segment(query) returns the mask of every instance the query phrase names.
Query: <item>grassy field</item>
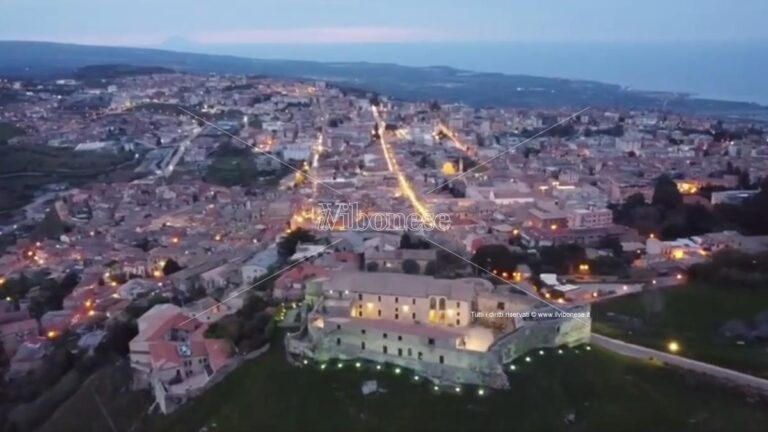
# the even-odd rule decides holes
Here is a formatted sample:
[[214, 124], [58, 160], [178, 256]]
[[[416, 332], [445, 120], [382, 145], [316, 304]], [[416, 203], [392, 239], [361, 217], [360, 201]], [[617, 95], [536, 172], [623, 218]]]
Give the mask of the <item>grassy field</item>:
[[[766, 406], [748, 403], [743, 397], [705, 383], [696, 383], [672, 370], [622, 357], [597, 349], [568, 350], [561, 356], [550, 350], [543, 355], [534, 354], [532, 363], [518, 363], [517, 370], [510, 373], [511, 391], [489, 390], [481, 397], [477, 388], [465, 387], [457, 394], [451, 389], [436, 391], [423, 380], [415, 382], [410, 372], [395, 374], [392, 369], [381, 371], [365, 368], [357, 370], [351, 362], [338, 369], [335, 361], [322, 371], [315, 365], [303, 368], [293, 367], [286, 363], [282, 349], [273, 348], [262, 357], [246, 363], [209, 391], [168, 417], [152, 416], [141, 430], [196, 431], [204, 427], [209, 431], [261, 430], [266, 431], [339, 431], [503, 430], [530, 431], [540, 430], [601, 431], [693, 430], [698, 431], [763, 430], [768, 421]], [[387, 392], [363, 396], [359, 387], [367, 379], [375, 379]], [[570, 414], [573, 419], [569, 425], [565, 420]]]
[[80, 185], [101, 177], [117, 176], [126, 173], [114, 168], [131, 161], [134, 155], [130, 153], [116, 154], [104, 152], [79, 152], [69, 149], [60, 149], [40, 146], [36, 147], [0, 146], [0, 211], [12, 210], [27, 204], [40, 189], [49, 184], [63, 182], [73, 185]]
[[[677, 340], [682, 346], [681, 355], [768, 378], [768, 350], [764, 344], [741, 344], [718, 337], [718, 331], [724, 323], [734, 319], [741, 319], [750, 323], [758, 312], [768, 310], [768, 290], [750, 289], [731, 287], [715, 287], [704, 285], [687, 285], [631, 295], [597, 303], [592, 306], [593, 318], [593, 331], [630, 342], [664, 351], [669, 340]], [[616, 315], [632, 318], [632, 322], [616, 319]]]
[[225, 145], [217, 150], [212, 162], [207, 168], [204, 176], [204, 180], [217, 185], [229, 187], [236, 186], [264, 186], [277, 184], [284, 173], [265, 172], [258, 169], [255, 159], [255, 154], [250, 150], [229, 145]]
[[[86, 380], [78, 391], [57, 409], [42, 426], [36, 432], [50, 432], [69, 431], [94, 432], [111, 431], [110, 420], [115, 426], [118, 432], [129, 431], [141, 421], [153, 401], [151, 394], [147, 391], [129, 391], [130, 373], [127, 363], [117, 365], [111, 365], [100, 370]], [[110, 421], [106, 418], [105, 411], [109, 415]]]
[[17, 126], [10, 123], [0, 121], [0, 142], [6, 141], [16, 136], [24, 135], [25, 131]]

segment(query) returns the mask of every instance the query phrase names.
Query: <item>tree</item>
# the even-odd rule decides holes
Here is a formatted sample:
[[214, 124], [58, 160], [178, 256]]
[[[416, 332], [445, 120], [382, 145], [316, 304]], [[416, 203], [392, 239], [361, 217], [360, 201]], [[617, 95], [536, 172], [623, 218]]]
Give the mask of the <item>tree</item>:
[[182, 268], [175, 260], [171, 259], [167, 259], [164, 266], [162, 270], [164, 275], [167, 276], [177, 272], [181, 270]]
[[587, 258], [584, 248], [576, 244], [565, 244], [561, 245], [551, 246], [541, 248], [539, 252], [542, 266], [550, 271], [562, 274], [566, 274], [575, 271], [579, 264], [586, 262]]
[[654, 189], [652, 204], [666, 210], [670, 210], [682, 205], [683, 199], [675, 181], [670, 176], [663, 174], [657, 178]]
[[436, 274], [438, 270], [438, 266], [436, 261], [433, 260], [428, 262], [427, 263], [425, 267], [424, 274], [432, 276], [436, 275]]
[[518, 265], [524, 262], [525, 258], [518, 254], [512, 253], [510, 249], [505, 245], [496, 244], [480, 246], [471, 259], [474, 264], [489, 271], [506, 272], [510, 273], [515, 271]]
[[419, 265], [415, 260], [411, 259], [405, 259], [402, 263], [402, 269], [404, 273], [409, 274], [419, 274], [421, 269]]
[[623, 248], [620, 240], [616, 237], [610, 236], [599, 239], [598, 248], [611, 250], [615, 258], [616, 257], [621, 257], [623, 253]]
[[298, 243], [311, 243], [317, 240], [315, 236], [307, 230], [302, 228], [298, 228], [288, 233], [278, 244], [278, 255], [285, 260], [295, 254]]
[[365, 267], [367, 272], [377, 272], [379, 269], [379, 264], [376, 262], [368, 262]]

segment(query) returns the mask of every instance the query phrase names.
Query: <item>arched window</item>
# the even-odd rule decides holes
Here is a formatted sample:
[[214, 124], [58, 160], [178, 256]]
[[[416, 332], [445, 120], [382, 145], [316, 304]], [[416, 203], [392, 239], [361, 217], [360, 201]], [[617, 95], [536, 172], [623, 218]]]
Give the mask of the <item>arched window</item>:
[[434, 298], [430, 298], [429, 302], [429, 306], [430, 310], [432, 310], [436, 309], [436, 299]]
[[439, 310], [445, 310], [446, 308], [446, 302], [445, 298], [440, 298], [439, 303]]

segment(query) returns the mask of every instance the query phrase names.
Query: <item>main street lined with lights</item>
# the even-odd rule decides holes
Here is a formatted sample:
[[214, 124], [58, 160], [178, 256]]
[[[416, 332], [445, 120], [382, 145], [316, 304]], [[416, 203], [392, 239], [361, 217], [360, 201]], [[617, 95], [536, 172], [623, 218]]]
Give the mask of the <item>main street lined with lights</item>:
[[472, 148], [466, 144], [461, 141], [456, 133], [448, 127], [442, 122], [438, 122], [437, 127], [437, 132], [441, 132], [446, 136], [453, 142], [454, 146], [465, 153], [470, 156], [472, 155]]
[[426, 225], [434, 225], [434, 217], [427, 207], [419, 200], [410, 183], [402, 171], [390, 146], [385, 139], [385, 133], [386, 125], [378, 108], [374, 104], [371, 107], [374, 118], [377, 124], [377, 128], [381, 145], [389, 171], [396, 176], [401, 194], [406, 197], [414, 209]]

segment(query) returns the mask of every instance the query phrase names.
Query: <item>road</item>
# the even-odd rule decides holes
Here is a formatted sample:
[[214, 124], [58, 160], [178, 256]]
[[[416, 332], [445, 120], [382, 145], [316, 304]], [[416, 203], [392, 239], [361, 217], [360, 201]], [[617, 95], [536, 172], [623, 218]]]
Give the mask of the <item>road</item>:
[[593, 333], [591, 337], [592, 343], [603, 348], [623, 355], [641, 359], [653, 359], [667, 364], [707, 375], [717, 379], [737, 386], [754, 390], [768, 395], [768, 380], [732, 370], [680, 356], [628, 343]]
[[167, 178], [171, 176], [175, 168], [192, 142], [202, 133], [202, 128], [196, 126], [184, 128], [190, 133], [190, 136], [182, 139], [174, 150], [161, 163], [161, 170], [158, 174], [158, 176], [162, 176]]
[[425, 204], [420, 201], [398, 163], [395, 155], [391, 147], [385, 140], [386, 122], [376, 106], [372, 105], [371, 109], [378, 128], [379, 138], [388, 168], [397, 178], [400, 191], [405, 198], [407, 198], [413, 208], [425, 224], [434, 224], [434, 217]]
[[437, 124], [436, 128], [438, 132], [442, 132], [444, 134], [453, 142], [456, 147], [467, 154], [468, 156], [473, 157], [475, 153], [474, 149], [468, 145], [462, 143], [457, 134], [448, 127], [441, 121]]

